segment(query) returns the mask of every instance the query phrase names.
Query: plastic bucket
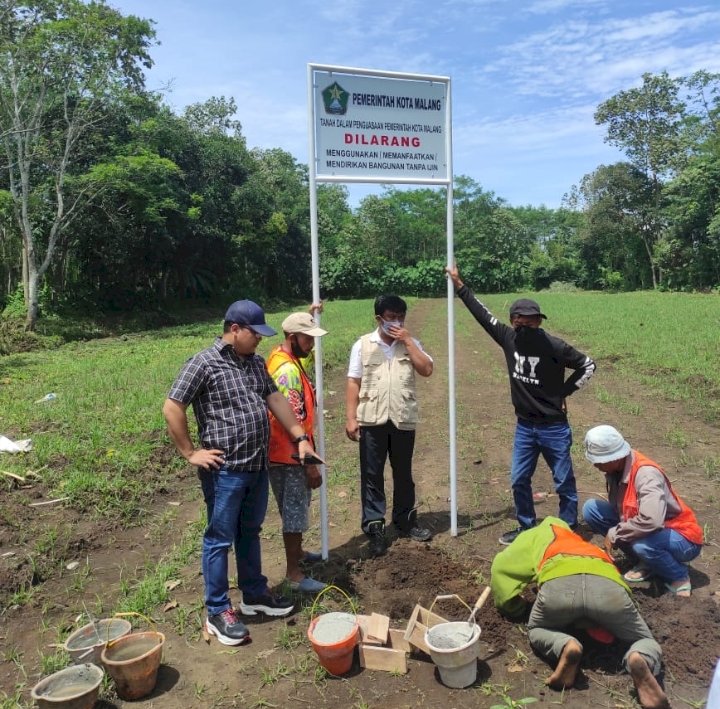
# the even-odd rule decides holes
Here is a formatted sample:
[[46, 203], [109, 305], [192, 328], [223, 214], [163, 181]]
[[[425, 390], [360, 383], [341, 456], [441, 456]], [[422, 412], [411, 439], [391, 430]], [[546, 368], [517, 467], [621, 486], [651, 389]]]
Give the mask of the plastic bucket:
[[130, 622], [121, 618], [100, 619], [97, 623], [89, 623], [72, 633], [66, 640], [63, 646], [75, 663], [88, 663], [101, 664], [101, 654], [107, 643], [130, 633], [132, 626]]
[[32, 698], [41, 709], [91, 709], [95, 704], [98, 698], [100, 685], [104, 674], [102, 669], [93, 664], [86, 663], [65, 668], [45, 678], [33, 687], [31, 694]]
[[126, 635], [108, 644], [101, 654], [101, 660], [107, 671], [115, 682], [117, 694], [122, 700], [132, 700], [141, 698], [152, 692], [156, 684], [158, 671], [162, 656], [162, 651], [165, 640], [165, 635], [154, 630]]
[[479, 650], [480, 627], [476, 624], [470, 625], [465, 621], [458, 621], [438, 624], [427, 630], [425, 636], [425, 641], [430, 651], [431, 658], [438, 668], [442, 682], [449, 687], [456, 688], [463, 688], [472, 684], [477, 679], [477, 661]]
[[307, 632], [308, 637], [318, 657], [320, 663], [331, 675], [342, 675], [348, 672], [352, 666], [354, 649], [359, 639], [359, 627], [355, 615], [339, 612], [332, 612], [317, 616], [311, 622]]

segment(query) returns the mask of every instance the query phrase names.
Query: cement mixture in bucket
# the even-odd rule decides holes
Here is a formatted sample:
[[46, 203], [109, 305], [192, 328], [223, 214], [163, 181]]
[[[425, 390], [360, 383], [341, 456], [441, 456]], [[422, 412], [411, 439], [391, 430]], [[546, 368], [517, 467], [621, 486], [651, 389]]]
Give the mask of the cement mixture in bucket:
[[445, 623], [430, 629], [428, 639], [433, 647], [440, 650], [448, 650], [460, 648], [468, 644], [474, 637], [476, 625], [455, 623]]
[[346, 638], [352, 633], [356, 623], [356, 619], [354, 615], [342, 612], [331, 612], [319, 616], [315, 625], [312, 631], [312, 636], [318, 643], [331, 644], [336, 643]]

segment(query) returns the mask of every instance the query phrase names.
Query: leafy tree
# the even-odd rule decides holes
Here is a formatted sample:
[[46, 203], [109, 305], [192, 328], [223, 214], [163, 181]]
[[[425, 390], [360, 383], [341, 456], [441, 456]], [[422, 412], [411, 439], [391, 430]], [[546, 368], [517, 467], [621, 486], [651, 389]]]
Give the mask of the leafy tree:
[[191, 130], [205, 134], [214, 133], [225, 135], [231, 135], [237, 138], [241, 138], [241, 123], [232, 117], [237, 113], [237, 105], [234, 98], [227, 99], [222, 95], [221, 97], [212, 97], [205, 102], [192, 104], [185, 109], [184, 116]]
[[[607, 274], [616, 272], [624, 274], [624, 287], [628, 289], [647, 286], [651, 278], [650, 273], [653, 268], [651, 261], [652, 242], [649, 236], [650, 228], [647, 224], [646, 212], [653, 186], [644, 173], [629, 163], [618, 163], [608, 166], [601, 166], [592, 173], [584, 177], [579, 190], [580, 204], [585, 214], [584, 223], [579, 232], [581, 254], [587, 273], [586, 287], [603, 287], [608, 285]], [[611, 288], [616, 289], [620, 286], [613, 275]]]
[[27, 264], [27, 328], [34, 329], [37, 320], [39, 284], [54, 259], [59, 240], [92, 191], [78, 190], [70, 202], [66, 202], [68, 178], [76, 167], [79, 147], [84, 136], [111, 113], [113, 104], [121, 101], [126, 92], [142, 88], [143, 69], [151, 66], [148, 48], [154, 35], [150, 22], [131, 16], [125, 17], [102, 2], [83, 3], [79, 0], [25, 0], [6, 9], [0, 21], [0, 136], [6, 159], [5, 169]]
[[687, 166], [668, 187], [668, 213], [670, 225], [659, 252], [659, 262], [667, 274], [669, 287], [682, 287], [705, 288], [720, 285], [720, 135], [707, 140], [701, 153], [691, 158]]
[[651, 186], [640, 232], [646, 247], [653, 287], [657, 287], [659, 279], [653, 252], [664, 226], [662, 211], [662, 179], [671, 175], [683, 153], [681, 136], [685, 105], [679, 98], [680, 81], [663, 72], [659, 75], [643, 74], [643, 83], [641, 87], [620, 92], [600, 105], [595, 114], [596, 123], [607, 127], [606, 141], [624, 150], [633, 166], [647, 177]]
[[383, 198], [390, 208], [395, 220], [394, 229], [395, 236], [391, 259], [402, 265], [411, 264], [421, 260], [436, 259], [444, 256], [446, 249], [446, 190], [430, 189], [414, 189], [400, 190], [396, 188], [388, 188]]
[[483, 292], [498, 292], [515, 290], [527, 284], [530, 261], [531, 241], [527, 231], [510, 210], [503, 208], [493, 210], [483, 221], [473, 239], [467, 237], [459, 239], [456, 257], [464, 276], [474, 289]]

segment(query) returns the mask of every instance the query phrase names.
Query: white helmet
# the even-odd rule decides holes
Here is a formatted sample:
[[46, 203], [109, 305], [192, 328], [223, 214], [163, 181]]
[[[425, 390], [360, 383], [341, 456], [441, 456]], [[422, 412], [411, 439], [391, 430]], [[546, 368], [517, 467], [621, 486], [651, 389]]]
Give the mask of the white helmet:
[[604, 463], [625, 458], [630, 454], [631, 448], [620, 433], [614, 427], [607, 425], [601, 425], [593, 428], [588, 431], [585, 437], [584, 444], [586, 458], [593, 464]]

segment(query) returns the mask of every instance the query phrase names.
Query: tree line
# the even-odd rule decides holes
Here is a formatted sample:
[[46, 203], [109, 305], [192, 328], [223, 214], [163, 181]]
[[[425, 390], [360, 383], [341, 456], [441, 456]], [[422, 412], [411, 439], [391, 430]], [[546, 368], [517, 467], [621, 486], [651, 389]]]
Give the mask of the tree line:
[[[286, 151], [249, 149], [236, 116], [243, 113], [232, 98], [215, 97], [176, 113], [144, 85], [144, 72], [152, 66], [153, 22], [123, 15], [104, 3], [75, 0], [3, 0], [0, 9], [0, 304], [6, 314], [21, 314], [31, 330], [41, 313], [70, 308], [124, 311], [159, 308], [171, 301], [209, 299], [238, 295], [259, 299], [308, 299], [310, 291], [308, 168]], [[720, 75], [697, 71], [689, 77], [644, 74], [641, 86], [617, 94], [598, 106], [594, 119], [607, 130], [606, 141], [621, 148], [627, 161], [597, 167], [565, 196], [560, 209], [511, 205], [467, 176], [454, 177], [455, 255], [473, 288], [485, 292], [549, 288], [554, 282], [580, 288], [616, 290], [645, 288], [708, 289], [720, 287], [720, 140]], [[446, 245], [444, 190], [387, 188], [351, 209], [343, 185], [321, 185], [317, 188], [322, 297], [364, 297], [383, 291], [432, 296], [445, 293], [444, 266]]]

